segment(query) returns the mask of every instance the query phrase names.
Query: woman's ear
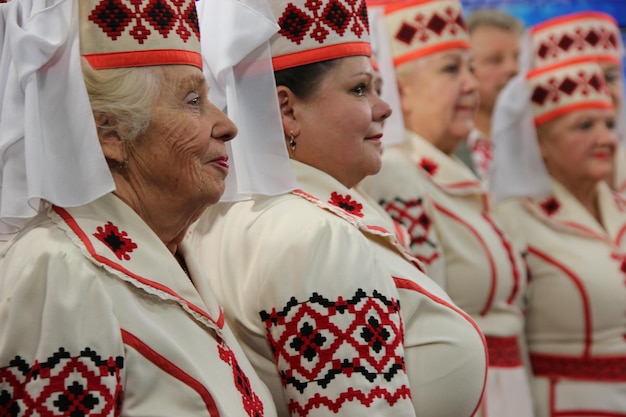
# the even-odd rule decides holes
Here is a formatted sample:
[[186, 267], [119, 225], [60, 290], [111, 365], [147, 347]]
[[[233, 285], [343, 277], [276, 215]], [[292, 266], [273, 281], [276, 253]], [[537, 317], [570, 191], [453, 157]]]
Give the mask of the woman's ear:
[[298, 114], [297, 107], [299, 101], [293, 92], [288, 87], [280, 85], [276, 88], [281, 117], [284, 132], [293, 132], [293, 134], [297, 136], [299, 132]]
[[106, 159], [111, 163], [117, 166], [121, 166], [125, 163], [127, 156], [124, 141], [120, 136], [114, 122], [108, 115], [101, 113], [97, 114], [94, 114], [97, 132], [100, 144]]

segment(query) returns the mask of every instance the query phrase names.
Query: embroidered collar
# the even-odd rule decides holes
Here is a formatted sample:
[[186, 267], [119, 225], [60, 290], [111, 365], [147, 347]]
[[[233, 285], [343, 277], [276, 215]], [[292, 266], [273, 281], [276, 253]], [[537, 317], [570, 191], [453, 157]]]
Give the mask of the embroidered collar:
[[[63, 229], [91, 262], [107, 270], [119, 278], [154, 296], [176, 302], [193, 316], [218, 331], [223, 325], [223, 314], [216, 300], [208, 307], [203, 299], [212, 300], [210, 295], [200, 295], [175, 258], [156, 235], [132, 209], [111, 193], [83, 206], [65, 209], [54, 207], [51, 216], [52, 220]], [[198, 280], [202, 279], [199, 269], [190, 258], [188, 265], [193, 278], [194, 274]], [[180, 248], [183, 256], [188, 252], [182, 244]]]
[[410, 131], [406, 131], [406, 141], [401, 145], [414, 163], [421, 169], [432, 182], [447, 193], [456, 194], [479, 194], [483, 195], [487, 194], [487, 190], [473, 172], [455, 156], [450, 156], [445, 154], [429, 142], [420, 136]]

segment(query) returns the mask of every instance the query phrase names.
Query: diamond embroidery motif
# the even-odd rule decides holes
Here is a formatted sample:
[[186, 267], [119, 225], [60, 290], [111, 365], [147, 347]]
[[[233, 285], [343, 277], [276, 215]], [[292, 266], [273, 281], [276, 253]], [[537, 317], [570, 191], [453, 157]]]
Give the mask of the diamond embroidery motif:
[[93, 234], [93, 235], [111, 249], [120, 260], [130, 260], [130, 253], [138, 247], [131, 239], [127, 237], [127, 232], [121, 231], [113, 223], [109, 221], [106, 225], [97, 227], [97, 232]]
[[557, 212], [558, 211], [560, 207], [560, 203], [554, 197], [550, 197], [550, 198], [541, 203], [540, 202], [540, 207], [543, 209], [546, 214], [550, 216]]
[[122, 0], [101, 0], [89, 15], [89, 20], [96, 24], [111, 40], [117, 40], [130, 26], [129, 35], [140, 44], [144, 43], [154, 30], [164, 38], [168, 37], [174, 29], [181, 39], [185, 42], [194, 35], [199, 40], [199, 33], [197, 13], [194, 4], [188, 5], [183, 11], [184, 3], [177, 0], [151, 0], [146, 4], [136, 0], [131, 1], [132, 9], [127, 6]]
[[227, 346], [218, 345], [220, 359], [229, 365], [233, 372], [235, 385], [240, 393], [242, 400], [244, 409], [249, 417], [263, 417], [264, 413], [263, 403], [258, 396], [253, 390], [248, 377], [240, 367], [233, 351]]
[[348, 7], [339, 0], [330, 0], [322, 10], [322, 6], [326, 2], [319, 0], [309, 0], [302, 5], [308, 10], [303, 10], [292, 3], [288, 4], [278, 21], [281, 28], [279, 33], [286, 38], [299, 45], [307, 36], [321, 44], [333, 32], [340, 36], [344, 36], [349, 28], [357, 37], [361, 37], [364, 32], [369, 31], [369, 25], [364, 0], [347, 0]]
[[431, 176], [434, 176], [436, 173], [438, 168], [438, 164], [434, 161], [428, 158], [424, 158], [420, 161], [419, 166]]

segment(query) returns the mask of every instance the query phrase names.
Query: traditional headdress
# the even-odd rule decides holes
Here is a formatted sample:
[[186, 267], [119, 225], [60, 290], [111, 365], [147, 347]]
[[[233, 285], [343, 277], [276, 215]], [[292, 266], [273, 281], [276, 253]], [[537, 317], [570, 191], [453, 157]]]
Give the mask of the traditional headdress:
[[389, 34], [395, 67], [419, 58], [444, 50], [456, 48], [469, 48], [469, 37], [463, 17], [462, 6], [460, 0], [396, 0], [385, 5], [385, 10], [388, 34]]
[[197, 4], [202, 40], [202, 51], [204, 62], [204, 71], [211, 87], [209, 95], [212, 102], [226, 112], [238, 127], [237, 138], [227, 143], [230, 167], [221, 201], [236, 201], [249, 198], [256, 194], [267, 195], [278, 195], [298, 187], [290, 166], [288, 154], [285, 146], [273, 71], [269, 41], [278, 31], [279, 27], [273, 14], [265, 0], [199, 0]]
[[530, 34], [533, 52], [534, 67], [540, 67], [580, 57], [586, 57], [600, 61], [609, 61], [620, 65], [623, 52], [619, 27], [614, 18], [606, 13], [589, 11], [584, 11], [560, 16], [535, 25], [530, 30]]
[[493, 117], [492, 138], [494, 145], [494, 160], [491, 167], [490, 184], [491, 193], [496, 201], [509, 197], [521, 197], [542, 198], [548, 196], [551, 191], [549, 175], [541, 158], [536, 131], [536, 126], [571, 112], [588, 108], [612, 108], [613, 104], [607, 90], [603, 74], [598, 63], [583, 58], [532, 70], [519, 74], [508, 83], [498, 97]]
[[343, 57], [360, 55], [371, 56], [368, 16], [365, 0], [271, 0], [270, 5], [280, 28], [279, 32], [272, 38], [271, 45], [273, 64], [275, 71], [322, 61]]
[[198, 23], [194, 0], [162, 0], [158, 2], [138, 2], [130, 0], [50, 0], [44, 1], [13, 1], [6, 4], [8, 10], [0, 66], [0, 82], [5, 88], [0, 95], [2, 102], [0, 117], [0, 233], [13, 233], [21, 229], [28, 220], [36, 215], [43, 200], [64, 207], [83, 205], [113, 190], [115, 185], [101, 149], [82, 75], [80, 58], [83, 54], [96, 69], [165, 64], [186, 64], [201, 67]]

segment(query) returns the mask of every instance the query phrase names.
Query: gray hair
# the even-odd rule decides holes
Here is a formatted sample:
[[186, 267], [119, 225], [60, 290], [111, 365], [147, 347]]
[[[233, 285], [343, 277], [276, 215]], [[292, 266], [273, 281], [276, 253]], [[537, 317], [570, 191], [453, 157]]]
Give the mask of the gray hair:
[[83, 57], [82, 64], [83, 74], [92, 109], [94, 115], [105, 114], [112, 123], [108, 126], [97, 126], [99, 130], [104, 129], [116, 130], [119, 136], [125, 140], [132, 140], [145, 132], [153, 117], [153, 108], [159, 95], [162, 72], [159, 67], [141, 67], [94, 70]]
[[523, 33], [524, 25], [522, 21], [516, 17], [508, 13], [498, 9], [492, 8], [481, 8], [473, 11], [467, 16], [466, 23], [470, 36], [474, 30], [480, 27], [494, 27], [520, 35]]

